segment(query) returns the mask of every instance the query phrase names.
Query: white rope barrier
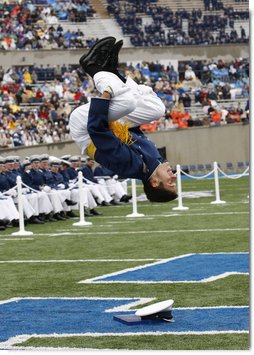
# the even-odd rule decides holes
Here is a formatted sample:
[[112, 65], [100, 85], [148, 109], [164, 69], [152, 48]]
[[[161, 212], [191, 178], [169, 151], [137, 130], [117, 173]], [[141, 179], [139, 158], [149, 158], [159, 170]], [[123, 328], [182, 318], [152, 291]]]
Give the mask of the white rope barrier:
[[78, 176], [78, 184], [80, 201], [79, 205], [80, 209], [80, 221], [78, 222], [73, 223], [73, 226], [88, 226], [92, 225], [92, 222], [89, 222], [85, 221], [84, 208], [84, 201], [83, 184], [83, 175], [81, 171], [79, 171]]
[[226, 202], [222, 200], [221, 201], [220, 196], [219, 182], [218, 171], [218, 166], [217, 162], [214, 162], [214, 171], [215, 187], [215, 192], [216, 200], [212, 201], [211, 204], [223, 204]]
[[18, 202], [19, 220], [19, 231], [17, 232], [12, 233], [13, 236], [22, 236], [33, 235], [33, 232], [29, 231], [26, 231], [24, 225], [24, 220], [23, 203], [22, 188], [22, 184], [21, 177], [19, 176], [17, 176], [17, 184]]
[[233, 175], [229, 175], [224, 172], [219, 168], [221, 167], [218, 167], [218, 171], [224, 176], [230, 179], [238, 179], [244, 176], [248, 176], [247, 171], [248, 173], [249, 167], [247, 167], [245, 171], [241, 174]]
[[181, 176], [181, 168], [179, 164], [177, 164], [177, 185], [178, 201], [178, 206], [173, 208], [173, 210], [187, 210], [190, 208], [183, 206], [182, 201], [182, 193]]
[[144, 215], [145, 214], [138, 213], [137, 208], [137, 203], [136, 186], [136, 181], [135, 179], [131, 179], [132, 193], [132, 204], [133, 212], [130, 214], [126, 215], [126, 217], [143, 217]]
[[194, 176], [190, 175], [184, 171], [182, 169], [181, 171], [184, 175], [193, 179], [198, 179], [196, 180], [201, 179], [203, 179], [208, 177], [214, 173], [214, 168], [213, 170], [206, 174], [207, 175], [199, 176]]
[[186, 176], [190, 178], [199, 180], [200, 179], [204, 179], [208, 177], [213, 174], [214, 174], [215, 187], [215, 200], [210, 203], [213, 204], [225, 204], [226, 202], [222, 200], [221, 201], [220, 194], [219, 181], [219, 177], [218, 172], [220, 172], [223, 176], [228, 178], [231, 179], [238, 179], [244, 176], [248, 175], [249, 168], [248, 166], [242, 174], [240, 174], [231, 176], [222, 171], [222, 169], [218, 166], [217, 162], [214, 162], [214, 169], [206, 174], [207, 175], [199, 176], [193, 176], [189, 174], [182, 170], [179, 164], [177, 166], [177, 173], [176, 171], [177, 178], [177, 182], [178, 202], [178, 206], [173, 208], [173, 210], [186, 210], [189, 208], [184, 206], [183, 207], [182, 198], [182, 190], [181, 177], [181, 173]]

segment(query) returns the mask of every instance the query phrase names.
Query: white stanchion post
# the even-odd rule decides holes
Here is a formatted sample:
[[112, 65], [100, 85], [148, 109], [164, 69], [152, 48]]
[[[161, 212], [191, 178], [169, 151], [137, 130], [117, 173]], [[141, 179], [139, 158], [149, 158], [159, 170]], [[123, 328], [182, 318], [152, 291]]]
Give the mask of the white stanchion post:
[[171, 209], [176, 210], [187, 210], [190, 208], [188, 207], [184, 207], [182, 203], [182, 193], [181, 176], [181, 168], [179, 164], [177, 164], [177, 184], [178, 200], [178, 206]]
[[80, 203], [80, 221], [78, 222], [73, 223], [73, 226], [87, 226], [92, 225], [92, 222], [89, 222], [85, 221], [84, 210], [84, 204], [83, 187], [83, 175], [81, 171], [79, 171], [78, 176], [78, 184], [80, 200], [79, 205]]
[[217, 162], [214, 162], [214, 172], [215, 186], [215, 190], [216, 200], [211, 202], [211, 204], [223, 204], [226, 202], [222, 200], [221, 201], [220, 196], [219, 183], [218, 170], [218, 166]]
[[136, 188], [136, 181], [135, 179], [131, 179], [132, 187], [132, 201], [133, 213], [126, 215], [126, 217], [143, 217], [144, 215], [145, 214], [141, 214], [137, 212], [137, 205]]
[[20, 176], [17, 176], [17, 181], [16, 179], [17, 184], [18, 202], [19, 220], [19, 231], [17, 232], [12, 233], [13, 236], [24, 236], [33, 235], [33, 232], [29, 231], [26, 231], [24, 227], [24, 218], [23, 205], [22, 186], [22, 181]]

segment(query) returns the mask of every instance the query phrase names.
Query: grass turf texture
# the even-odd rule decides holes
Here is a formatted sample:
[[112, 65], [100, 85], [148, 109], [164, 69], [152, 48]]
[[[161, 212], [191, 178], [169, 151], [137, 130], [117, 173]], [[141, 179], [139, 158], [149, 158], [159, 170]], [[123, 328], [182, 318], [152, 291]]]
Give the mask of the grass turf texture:
[[[249, 193], [248, 178], [242, 178], [237, 180], [220, 179], [221, 199], [227, 202], [222, 205], [209, 204], [215, 197], [192, 199], [183, 199], [183, 205], [189, 207], [189, 211], [172, 211], [173, 207], [177, 206], [177, 201], [165, 204], [138, 203], [138, 212], [146, 214], [144, 218], [128, 219], [125, 216], [133, 211], [131, 205], [101, 208], [103, 216], [86, 219], [93, 222], [92, 226], [83, 228], [71, 226], [75, 220], [71, 219], [61, 222], [55, 222], [42, 225], [27, 225], [25, 230], [34, 231], [33, 240], [13, 241], [4, 241], [15, 237], [10, 235], [16, 229], [9, 229], [1, 233], [0, 241], [1, 245], [0, 254], [0, 261], [23, 260], [76, 260], [95, 259], [99, 262], [57, 263], [0, 263], [0, 277], [1, 283], [0, 300], [16, 297], [154, 297], [159, 301], [171, 298], [175, 300], [174, 307], [220, 306], [225, 305], [240, 306], [249, 304], [249, 277], [242, 275], [235, 275], [209, 283], [197, 284], [78, 284], [77, 281], [148, 263], [150, 261], [112, 261], [116, 259], [154, 259], [167, 258], [188, 253], [241, 252], [249, 252], [249, 202], [247, 197]], [[89, 348], [126, 349], [181, 350], [231, 349], [240, 350], [249, 349], [248, 334], [222, 334], [220, 335], [182, 335], [95, 337], [41, 338], [32, 338], [18, 346]], [[183, 191], [214, 191], [214, 180], [185, 180], [183, 184]], [[138, 195], [142, 189], [138, 184]], [[113, 260], [109, 262], [99, 261], [107, 259]]]

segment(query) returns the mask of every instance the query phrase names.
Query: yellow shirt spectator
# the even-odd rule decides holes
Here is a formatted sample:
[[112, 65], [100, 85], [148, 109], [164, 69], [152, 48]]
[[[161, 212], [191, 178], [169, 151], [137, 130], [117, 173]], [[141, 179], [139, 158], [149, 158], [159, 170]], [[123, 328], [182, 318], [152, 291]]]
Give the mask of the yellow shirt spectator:
[[32, 84], [32, 79], [31, 75], [28, 70], [29, 69], [25, 69], [25, 72], [23, 74], [23, 79], [26, 84]]

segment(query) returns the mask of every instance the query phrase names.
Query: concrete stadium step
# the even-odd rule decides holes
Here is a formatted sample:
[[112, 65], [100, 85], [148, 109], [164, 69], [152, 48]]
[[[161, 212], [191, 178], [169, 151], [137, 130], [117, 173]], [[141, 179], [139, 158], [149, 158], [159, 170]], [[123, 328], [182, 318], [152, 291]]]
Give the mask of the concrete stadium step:
[[74, 31], [79, 29], [85, 34], [86, 38], [102, 38], [108, 36], [113, 36], [118, 39], [116, 40], [123, 39], [124, 43], [123, 47], [132, 47], [128, 36], [124, 36], [121, 29], [118, 25], [116, 21], [113, 19], [87, 18], [87, 22], [77, 23], [66, 21], [62, 21], [60, 22], [65, 32], [66, 30]]

